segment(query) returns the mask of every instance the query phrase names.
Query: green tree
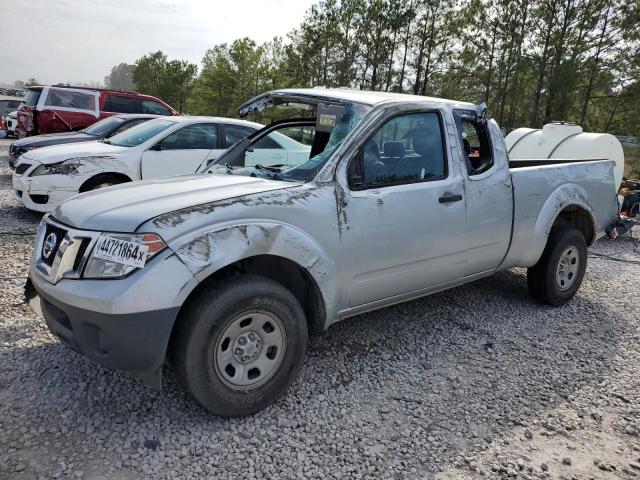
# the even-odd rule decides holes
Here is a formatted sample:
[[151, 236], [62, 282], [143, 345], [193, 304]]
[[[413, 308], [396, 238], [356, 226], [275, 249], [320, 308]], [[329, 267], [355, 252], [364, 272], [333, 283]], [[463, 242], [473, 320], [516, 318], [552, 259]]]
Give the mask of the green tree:
[[107, 88], [118, 90], [129, 91], [134, 89], [133, 73], [137, 66], [124, 63], [120, 63], [112, 68], [109, 74], [104, 79], [104, 83]]
[[173, 105], [182, 113], [187, 104], [188, 99], [193, 89], [198, 66], [183, 60], [169, 60], [164, 52], [158, 51], [142, 57], [137, 61], [133, 75], [133, 80], [137, 91], [156, 96]]

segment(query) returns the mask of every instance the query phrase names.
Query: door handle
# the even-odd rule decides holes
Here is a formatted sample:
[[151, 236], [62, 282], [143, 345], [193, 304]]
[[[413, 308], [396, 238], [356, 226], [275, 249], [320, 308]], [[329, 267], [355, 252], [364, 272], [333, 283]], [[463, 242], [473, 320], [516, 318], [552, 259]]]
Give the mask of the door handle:
[[444, 203], [448, 203], [452, 202], [461, 201], [463, 197], [459, 194], [456, 195], [452, 194], [445, 194], [445, 195], [439, 198], [439, 203], [443, 204]]

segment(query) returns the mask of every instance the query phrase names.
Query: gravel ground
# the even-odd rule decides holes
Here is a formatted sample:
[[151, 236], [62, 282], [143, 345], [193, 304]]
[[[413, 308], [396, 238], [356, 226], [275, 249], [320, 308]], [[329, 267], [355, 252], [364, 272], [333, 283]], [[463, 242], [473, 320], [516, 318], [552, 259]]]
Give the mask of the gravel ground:
[[77, 355], [56, 340], [23, 302], [22, 279], [5, 278], [26, 275], [34, 230], [40, 217], [20, 209], [10, 196], [10, 178], [5, 158], [8, 141], [0, 142], [0, 261], [4, 274], [0, 302], [0, 478], [24, 479], [51, 478], [123, 479], [154, 478], [414, 478], [443, 480], [493, 478], [622, 479], [640, 476], [640, 352], [640, 255], [629, 238], [601, 241], [591, 249], [592, 254], [607, 254], [624, 261], [592, 256], [582, 288], [573, 302], [559, 309], [535, 305], [527, 295], [525, 270], [516, 269], [466, 286], [352, 319], [313, 339], [300, 378], [279, 402], [250, 418], [227, 420], [210, 416], [180, 392], [169, 370], [164, 392], [156, 392], [126, 374], [106, 370]]

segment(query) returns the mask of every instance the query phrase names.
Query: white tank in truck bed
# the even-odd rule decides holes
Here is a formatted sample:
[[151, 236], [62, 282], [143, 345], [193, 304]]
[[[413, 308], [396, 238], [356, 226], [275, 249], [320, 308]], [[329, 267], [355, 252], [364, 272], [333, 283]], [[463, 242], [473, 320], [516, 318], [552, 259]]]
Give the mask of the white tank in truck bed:
[[584, 132], [581, 126], [561, 122], [545, 124], [542, 129], [520, 128], [511, 132], [505, 139], [510, 162], [515, 162], [527, 160], [558, 159], [568, 160], [603, 159], [613, 160], [616, 164], [614, 171], [614, 178], [616, 190], [621, 185], [624, 169], [624, 153], [621, 145], [617, 138], [609, 134]]

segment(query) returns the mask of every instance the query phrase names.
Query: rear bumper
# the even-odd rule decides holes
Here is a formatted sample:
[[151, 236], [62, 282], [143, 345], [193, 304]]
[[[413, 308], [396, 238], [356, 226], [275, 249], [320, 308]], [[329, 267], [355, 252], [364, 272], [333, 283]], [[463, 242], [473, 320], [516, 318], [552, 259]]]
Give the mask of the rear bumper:
[[130, 372], [152, 386], [160, 389], [162, 382], [162, 369], [173, 324], [178, 313], [179, 307], [143, 312], [122, 314], [102, 313], [81, 308], [62, 302], [48, 295], [35, 282], [33, 285], [38, 296], [34, 300], [39, 303], [43, 316], [50, 331], [75, 351], [108, 368]]

